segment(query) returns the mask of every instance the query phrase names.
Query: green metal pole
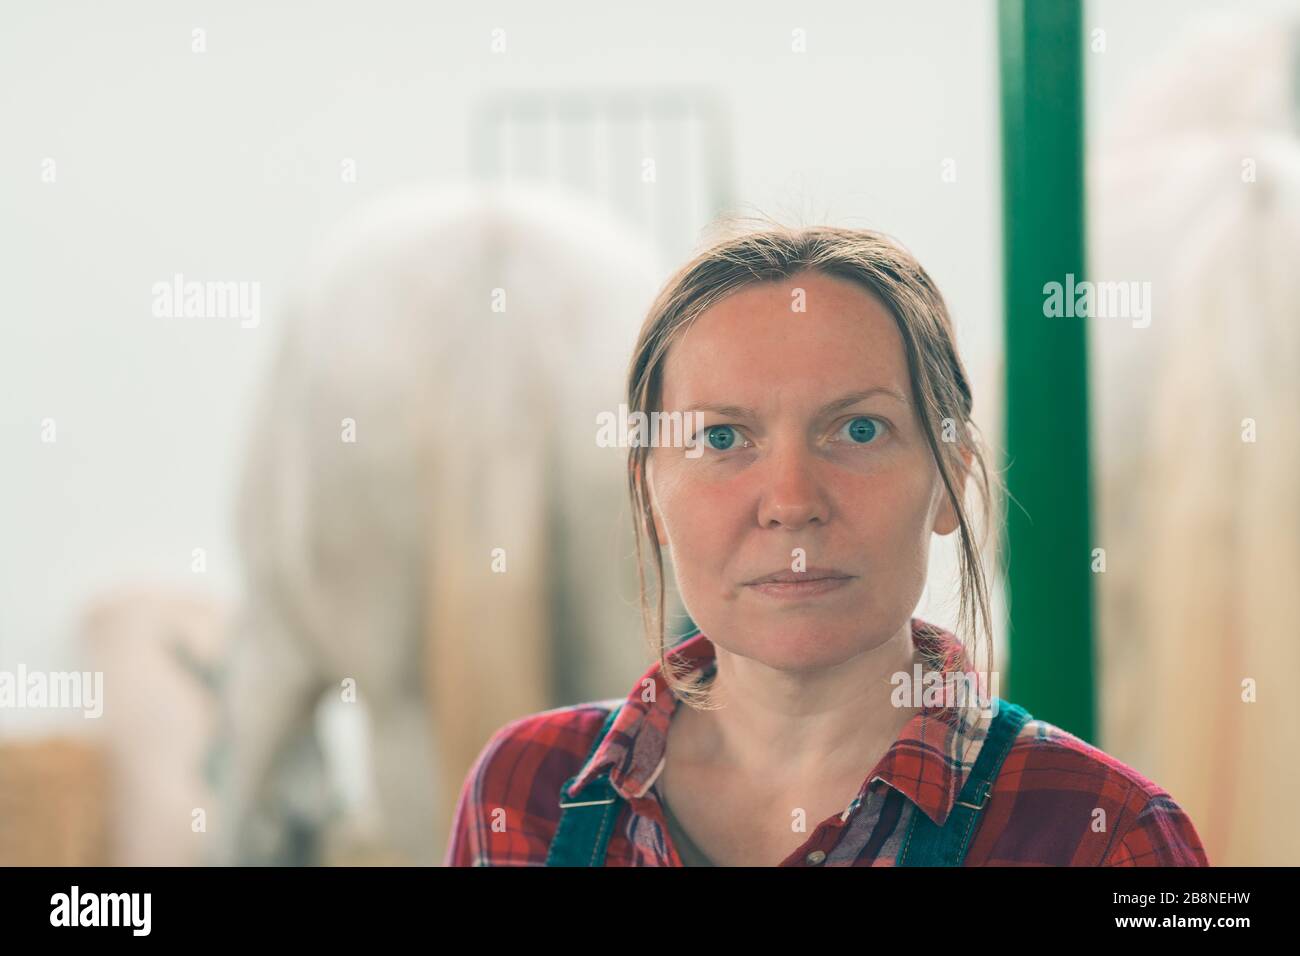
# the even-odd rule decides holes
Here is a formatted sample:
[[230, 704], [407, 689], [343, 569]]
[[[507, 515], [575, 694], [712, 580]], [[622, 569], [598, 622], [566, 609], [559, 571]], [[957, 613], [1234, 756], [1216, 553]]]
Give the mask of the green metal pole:
[[1046, 283], [1083, 282], [1085, 265], [1084, 224], [1083, 34], [1081, 0], [999, 0], [1004, 197], [1004, 251], [1007, 481], [1009, 493], [1004, 554], [1009, 613], [1008, 694], [1034, 714], [1090, 741], [1094, 736], [1094, 670], [1086, 319], [1045, 316]]

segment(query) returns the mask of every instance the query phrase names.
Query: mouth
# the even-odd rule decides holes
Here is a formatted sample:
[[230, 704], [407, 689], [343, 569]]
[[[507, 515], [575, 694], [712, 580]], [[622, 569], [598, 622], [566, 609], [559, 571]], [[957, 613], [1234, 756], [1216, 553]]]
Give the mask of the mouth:
[[856, 578], [841, 572], [830, 570], [810, 569], [803, 573], [785, 571], [766, 576], [746, 584], [746, 588], [768, 597], [780, 599], [805, 598], [833, 592], [846, 586]]

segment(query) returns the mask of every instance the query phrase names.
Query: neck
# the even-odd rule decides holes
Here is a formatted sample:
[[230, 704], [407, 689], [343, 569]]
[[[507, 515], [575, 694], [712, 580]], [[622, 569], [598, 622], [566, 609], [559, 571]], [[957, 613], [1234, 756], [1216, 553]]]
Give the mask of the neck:
[[740, 775], [765, 780], [866, 774], [917, 711], [910, 707], [897, 708], [891, 701], [893, 675], [901, 671], [910, 675], [915, 658], [910, 622], [886, 641], [838, 665], [816, 671], [795, 673], [777, 670], [748, 658], [738, 657], [715, 645], [718, 667], [713, 689], [721, 709], [696, 714], [695, 758]]

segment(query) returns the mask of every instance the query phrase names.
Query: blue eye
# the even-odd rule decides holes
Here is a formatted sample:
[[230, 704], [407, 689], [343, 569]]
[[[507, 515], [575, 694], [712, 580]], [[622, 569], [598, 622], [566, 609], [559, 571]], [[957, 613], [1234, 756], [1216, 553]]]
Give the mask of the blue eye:
[[846, 423], [849, 436], [855, 443], [864, 444], [871, 442], [878, 435], [880, 428], [875, 419], [867, 417], [857, 417]]
[[[859, 416], [847, 422], [840, 431], [847, 429], [848, 435], [853, 444], [865, 445], [877, 440], [883, 429], [883, 423], [871, 417]], [[701, 433], [711, 450], [723, 452], [731, 450], [736, 446], [738, 433], [734, 425], [713, 425], [703, 429]]]
[[734, 441], [734, 427], [727, 425], [715, 425], [704, 429], [711, 448], [723, 451], [730, 449]]

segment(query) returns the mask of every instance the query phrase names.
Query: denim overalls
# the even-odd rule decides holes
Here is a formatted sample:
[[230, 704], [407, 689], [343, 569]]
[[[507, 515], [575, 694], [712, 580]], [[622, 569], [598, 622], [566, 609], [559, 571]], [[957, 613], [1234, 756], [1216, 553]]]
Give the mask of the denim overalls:
[[[1003, 761], [1024, 724], [1032, 718], [1023, 708], [997, 697], [997, 711], [977, 759], [943, 827], [937, 826], [925, 813], [915, 808], [896, 863], [900, 866], [961, 866], [977, 822]], [[603, 866], [611, 833], [625, 801], [614, 790], [607, 771], [594, 779], [578, 794], [570, 798], [566, 793], [578, 775], [565, 782], [560, 795], [561, 817], [547, 856], [546, 866]], [[622, 705], [612, 708], [583, 766], [589, 761], [611, 728]]]

